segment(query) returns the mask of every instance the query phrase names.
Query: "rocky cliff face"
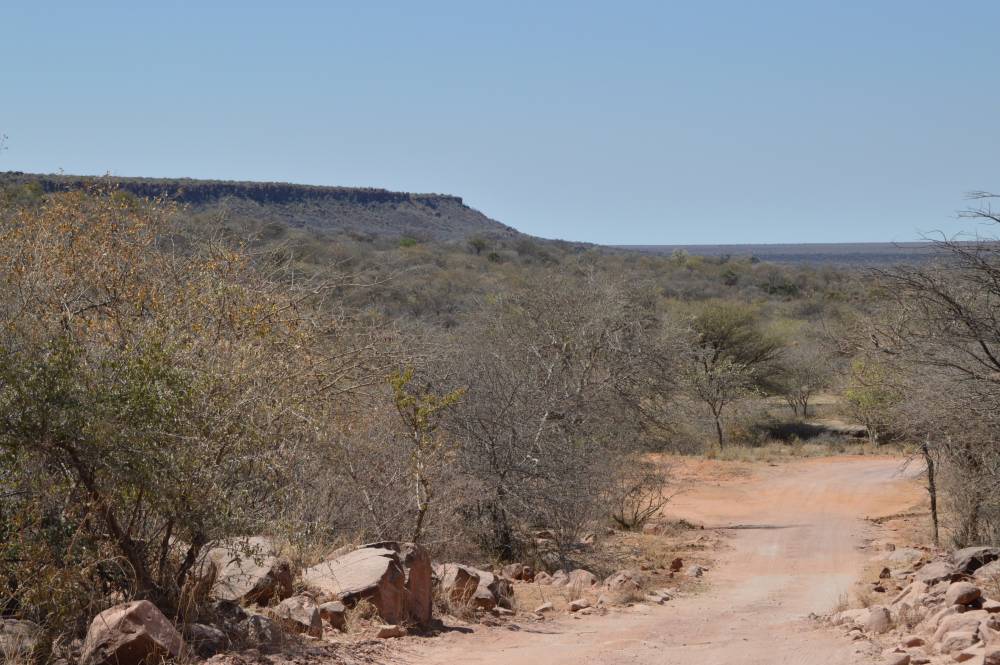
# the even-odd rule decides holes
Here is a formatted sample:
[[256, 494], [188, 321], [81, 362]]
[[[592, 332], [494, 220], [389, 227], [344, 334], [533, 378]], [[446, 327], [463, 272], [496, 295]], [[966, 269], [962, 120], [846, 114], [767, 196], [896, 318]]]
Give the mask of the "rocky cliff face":
[[519, 235], [517, 231], [500, 223], [465, 205], [461, 197], [438, 194], [416, 194], [372, 188], [330, 187], [267, 182], [250, 182], [31, 174], [16, 172], [0, 173], [0, 187], [35, 184], [47, 193], [85, 188], [105, 184], [147, 199], [162, 196], [188, 206], [196, 212], [219, 210], [229, 215], [241, 215], [260, 221], [275, 221], [291, 225], [387, 236], [407, 236], [436, 241], [463, 240], [471, 236], [514, 237]]

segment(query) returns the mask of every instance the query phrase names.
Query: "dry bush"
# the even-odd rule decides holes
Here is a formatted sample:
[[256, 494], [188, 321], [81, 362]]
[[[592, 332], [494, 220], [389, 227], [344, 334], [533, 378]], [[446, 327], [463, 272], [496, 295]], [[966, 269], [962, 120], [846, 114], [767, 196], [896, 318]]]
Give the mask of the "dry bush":
[[639, 457], [623, 459], [608, 471], [612, 479], [606, 491], [604, 500], [612, 520], [616, 525], [625, 530], [641, 529], [648, 521], [659, 514], [671, 498], [666, 492], [667, 476], [670, 471], [644, 461]]

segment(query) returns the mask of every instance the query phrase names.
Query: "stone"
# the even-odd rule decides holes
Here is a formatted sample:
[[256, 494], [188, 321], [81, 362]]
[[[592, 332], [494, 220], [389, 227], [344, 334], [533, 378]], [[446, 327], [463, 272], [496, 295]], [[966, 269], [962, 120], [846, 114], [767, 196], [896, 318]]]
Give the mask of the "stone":
[[955, 571], [954, 566], [948, 562], [944, 561], [936, 561], [927, 564], [919, 569], [915, 574], [915, 580], [929, 584], [934, 584], [943, 580], [950, 580]]
[[183, 626], [182, 633], [187, 645], [201, 658], [209, 658], [219, 653], [227, 651], [231, 646], [230, 640], [226, 633], [216, 627], [204, 624], [193, 623]]
[[251, 614], [242, 625], [244, 635], [246, 639], [250, 644], [262, 647], [273, 647], [281, 645], [284, 641], [284, 636], [283, 632], [278, 624], [267, 616], [256, 614]]
[[513, 586], [510, 580], [501, 576], [492, 573], [488, 571], [474, 569], [479, 574], [480, 580], [476, 594], [476, 598], [485, 598], [488, 593], [492, 597], [494, 605], [508, 609], [512, 608], [514, 596]]
[[920, 560], [924, 555], [923, 551], [913, 548], [900, 548], [892, 551], [884, 558], [888, 561], [896, 563], [913, 563]]
[[874, 634], [881, 634], [886, 632], [892, 628], [892, 618], [888, 609], [881, 606], [874, 606], [869, 609], [869, 615], [865, 622], [863, 627], [866, 632]]
[[699, 565], [693, 565], [688, 568], [686, 572], [687, 576], [692, 577], [702, 577], [706, 569]]
[[579, 598], [570, 602], [568, 608], [570, 612], [577, 612], [584, 609], [592, 607], [589, 600], [583, 598]]
[[980, 659], [981, 663], [985, 653], [985, 647], [981, 645], [977, 645], [962, 650], [957, 653], [952, 653], [952, 659], [956, 662], [966, 662], [975, 659]]
[[973, 574], [974, 579], [980, 583], [989, 582], [995, 583], [1000, 581], [1000, 559], [989, 563], [977, 569]]
[[568, 574], [568, 585], [573, 587], [586, 588], [597, 585], [598, 583], [598, 578], [592, 573], [583, 569], [575, 569]]
[[1000, 665], [1000, 646], [994, 646], [987, 646], [984, 652], [984, 656], [983, 665]]
[[1000, 560], [1000, 548], [984, 546], [974, 546], [961, 549], [953, 553], [951, 559], [956, 571], [965, 574], [972, 574], [980, 568], [994, 561]]
[[969, 582], [959, 581], [951, 584], [948, 588], [945, 595], [945, 602], [949, 605], [969, 605], [980, 599], [982, 594], [979, 588]]
[[669, 567], [670, 571], [675, 572], [679, 572], [683, 567], [683, 560], [679, 557], [672, 559]]
[[380, 628], [376, 636], [380, 639], [387, 639], [404, 637], [408, 634], [406, 628], [400, 625], [387, 625]]
[[185, 644], [182, 637], [167, 618], [150, 601], [140, 600], [114, 606], [100, 613], [92, 620], [83, 645], [80, 660], [81, 665], [136, 665], [153, 663], [168, 657], [178, 658], [185, 653]]
[[435, 573], [439, 580], [440, 587], [450, 603], [459, 606], [464, 606], [470, 603], [479, 586], [480, 580], [478, 572], [471, 567], [459, 564], [450, 563], [440, 565], [435, 568]]
[[893, 575], [888, 567], [883, 567], [879, 574], [879, 579], [882, 580], [888, 579]]
[[925, 644], [925, 640], [921, 637], [917, 635], [909, 635], [903, 637], [901, 641], [901, 646], [909, 648], [922, 646]]
[[268, 610], [270, 617], [276, 621], [288, 632], [308, 635], [312, 637], [321, 638], [323, 634], [323, 626], [320, 612], [314, 601], [308, 596], [300, 595], [288, 598]]
[[302, 581], [319, 592], [322, 600], [338, 600], [351, 608], [362, 599], [372, 603], [383, 620], [391, 624], [397, 624], [409, 619], [423, 628], [431, 621], [432, 591], [432, 571], [429, 557], [422, 547], [409, 543], [383, 542], [364, 546], [347, 554], [304, 570]]
[[970, 632], [974, 633], [978, 631], [980, 623], [990, 615], [984, 611], [978, 610], [952, 614], [941, 617], [935, 631], [933, 640], [939, 642], [944, 639], [945, 634], [952, 632]]
[[546, 602], [534, 609], [534, 614], [544, 614], [553, 611], [554, 607], [551, 602]]
[[552, 581], [552, 576], [543, 571], [537, 573], [534, 577], [534, 583], [541, 585], [550, 585]]
[[569, 582], [569, 576], [565, 571], [560, 569], [556, 571], [552, 574], [551, 581], [549, 582], [551, 586], [566, 586]]
[[607, 589], [617, 591], [635, 591], [641, 589], [645, 582], [645, 577], [642, 573], [632, 570], [621, 570], [608, 577], [604, 582], [603, 586]]
[[282, 600], [291, 596], [293, 592], [293, 576], [289, 562], [275, 556], [275, 547], [270, 539], [263, 537], [253, 537], [245, 539], [226, 541], [211, 548], [205, 554], [205, 566], [214, 568], [215, 581], [211, 591], [214, 598], [248, 604], [268, 605], [273, 600]]
[[910, 665], [910, 655], [904, 652], [902, 653], [891, 653], [887, 655], [884, 660], [885, 665]]
[[31, 621], [12, 619], [0, 619], [0, 662], [16, 663], [22, 660], [28, 662], [37, 645], [42, 633], [41, 627]]
[[954, 631], [944, 634], [938, 645], [938, 649], [941, 654], [951, 654], [961, 651], [970, 647], [976, 642], [976, 633], [971, 631]]
[[982, 605], [982, 609], [992, 614], [995, 613], [1000, 613], [1000, 602], [990, 599], [984, 599]]
[[870, 610], [863, 608], [851, 609], [835, 613], [831, 618], [831, 622], [837, 626], [845, 625], [852, 627], [861, 627], [866, 623], [870, 615]]
[[330, 601], [319, 605], [319, 610], [322, 621], [323, 619], [333, 628], [343, 632], [346, 628], [346, 607], [341, 601]]

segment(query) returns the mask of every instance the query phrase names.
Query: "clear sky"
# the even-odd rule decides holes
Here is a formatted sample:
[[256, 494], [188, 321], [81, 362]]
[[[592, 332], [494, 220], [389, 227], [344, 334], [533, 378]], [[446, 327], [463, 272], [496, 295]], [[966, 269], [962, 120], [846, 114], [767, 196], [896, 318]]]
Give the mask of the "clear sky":
[[41, 1], [0, 3], [0, 133], [8, 135], [1, 170], [285, 181], [453, 193], [492, 217], [535, 235], [608, 243], [699, 243], [905, 241], [932, 230], [958, 231], [953, 213], [966, 205], [965, 191], [1000, 188], [1000, 1], [843, 0], [733, 1], [388, 1], [92, 2]]

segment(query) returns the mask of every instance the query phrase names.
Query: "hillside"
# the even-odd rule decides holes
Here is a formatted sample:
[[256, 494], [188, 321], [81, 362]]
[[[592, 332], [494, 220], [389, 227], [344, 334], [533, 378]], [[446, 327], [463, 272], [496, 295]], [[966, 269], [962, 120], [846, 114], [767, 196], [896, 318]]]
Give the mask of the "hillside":
[[31, 174], [19, 172], [0, 173], [0, 186], [29, 186], [47, 192], [77, 189], [107, 183], [140, 197], [165, 197], [188, 206], [194, 214], [220, 214], [263, 224], [274, 223], [329, 232], [378, 237], [410, 237], [426, 241], [462, 241], [475, 235], [497, 240], [525, 237], [519, 232], [492, 219], [464, 204], [461, 197], [446, 195], [397, 192], [373, 188], [331, 187], [269, 182], [246, 182], [206, 180]]

